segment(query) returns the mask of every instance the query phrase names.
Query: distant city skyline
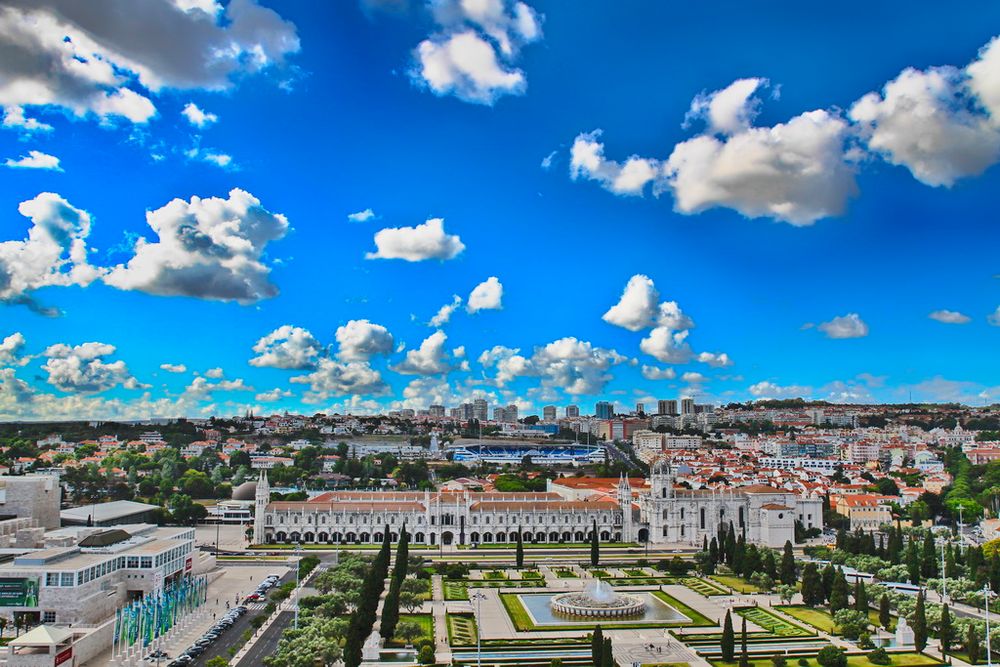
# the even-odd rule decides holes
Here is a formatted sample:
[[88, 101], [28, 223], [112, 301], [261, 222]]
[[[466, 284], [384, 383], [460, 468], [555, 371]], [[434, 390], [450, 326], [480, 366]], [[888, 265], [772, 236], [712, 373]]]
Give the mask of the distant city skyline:
[[[392, 12], [379, 3], [186, 2], [153, 0], [134, 7], [127, 26], [110, 18], [116, 2], [61, 3], [43, 0], [0, 8], [0, 82], [0, 134], [0, 420], [134, 419], [281, 412], [374, 414], [409, 408], [443, 415], [468, 402], [476, 418], [505, 420], [576, 405], [584, 415], [606, 401], [613, 411], [658, 411], [662, 400], [710, 404], [799, 397], [842, 403], [958, 402], [979, 406], [1000, 401], [1000, 237], [995, 201], [1000, 185], [1000, 5], [979, 0], [942, 10], [936, 4], [889, 2], [882, 20], [860, 20], [872, 7], [853, 2], [822, 10], [785, 1], [763, 13], [750, 5], [697, 6], [497, 1], [481, 11], [456, 0], [400, 3]], [[172, 39], [136, 39], [146, 30]]]

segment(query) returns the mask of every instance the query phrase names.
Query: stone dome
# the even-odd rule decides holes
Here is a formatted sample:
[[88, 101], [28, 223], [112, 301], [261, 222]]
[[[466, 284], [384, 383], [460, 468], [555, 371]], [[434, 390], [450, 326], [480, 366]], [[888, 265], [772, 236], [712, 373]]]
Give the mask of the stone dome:
[[255, 500], [257, 483], [256, 481], [247, 481], [232, 489], [232, 500], [241, 501], [251, 501]]

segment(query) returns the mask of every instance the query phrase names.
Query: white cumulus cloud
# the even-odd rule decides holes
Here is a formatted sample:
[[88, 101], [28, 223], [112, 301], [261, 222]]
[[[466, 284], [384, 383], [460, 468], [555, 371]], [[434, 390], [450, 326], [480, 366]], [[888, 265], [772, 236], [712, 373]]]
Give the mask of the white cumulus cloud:
[[377, 251], [367, 253], [366, 259], [401, 259], [412, 262], [434, 259], [445, 260], [453, 259], [464, 250], [465, 246], [458, 235], [448, 235], [444, 229], [444, 220], [440, 218], [432, 218], [423, 223], [413, 227], [384, 228], [375, 234], [374, 239]]
[[849, 313], [845, 315], [836, 317], [831, 320], [818, 325], [817, 328], [825, 334], [828, 338], [837, 339], [859, 338], [867, 336], [869, 332], [869, 327], [861, 318], [857, 313]]
[[164, 363], [159, 366], [161, 370], [163, 370], [169, 373], [181, 374], [187, 372], [187, 367], [183, 364]]
[[503, 95], [524, 93], [527, 84], [524, 72], [514, 66], [521, 47], [541, 38], [541, 19], [524, 1], [511, 3], [507, 0], [436, 0], [429, 5], [440, 30], [421, 42], [414, 51], [411, 75], [414, 82], [438, 95], [452, 95], [467, 102], [491, 105]]
[[664, 363], [686, 363], [691, 360], [692, 350], [686, 340], [689, 334], [688, 330], [676, 331], [667, 327], [659, 326], [652, 329], [647, 336], [640, 341], [640, 350], [645, 353]]
[[350, 321], [336, 330], [335, 337], [339, 345], [338, 357], [346, 361], [365, 361], [378, 354], [387, 355], [393, 351], [394, 343], [393, 335], [383, 326], [363, 319]]
[[55, 156], [36, 150], [30, 150], [27, 155], [23, 155], [17, 159], [9, 158], [5, 159], [5, 166], [12, 168], [27, 169], [35, 169], [57, 171], [62, 171], [59, 158]]
[[190, 202], [176, 198], [161, 208], [147, 213], [147, 222], [158, 237], [157, 242], [140, 238], [135, 244], [134, 255], [126, 264], [113, 267], [105, 279], [108, 284], [121, 289], [171, 296], [184, 296], [249, 304], [278, 295], [278, 288], [270, 282], [270, 268], [262, 261], [267, 244], [284, 236], [289, 225], [284, 215], [268, 212], [252, 194], [234, 188], [227, 199], [191, 197]]
[[462, 302], [462, 298], [454, 294], [451, 302], [443, 305], [441, 307], [431, 319], [428, 324], [432, 327], [439, 328], [449, 322], [452, 315], [458, 309]]
[[492, 276], [476, 286], [469, 295], [467, 302], [467, 311], [470, 313], [475, 313], [482, 310], [499, 310], [502, 306], [503, 286], [497, 277]]
[[33, 291], [46, 286], [86, 286], [99, 277], [102, 271], [89, 264], [87, 241], [91, 228], [91, 219], [87, 212], [72, 206], [58, 194], [46, 192], [19, 204], [18, 211], [32, 222], [25, 240], [0, 242], [0, 302], [11, 304], [23, 304], [43, 314], [54, 315], [57, 311], [39, 305], [32, 296]]
[[365, 208], [367, 209], [348, 214], [347, 217], [348, 221], [353, 222], [365, 222], [373, 219], [377, 217], [372, 208]]
[[733, 362], [727, 353], [717, 353], [703, 352], [697, 355], [697, 360], [710, 366], [718, 368], [731, 366]]
[[137, 3], [126, 0], [8, 0], [0, 10], [0, 102], [5, 112], [4, 125], [29, 130], [48, 127], [25, 113], [25, 109], [56, 108], [80, 118], [94, 115], [104, 123], [113, 118], [139, 124], [148, 122], [157, 112], [150, 96], [164, 89], [222, 90], [230, 87], [237, 75], [252, 73], [283, 62], [286, 55], [300, 50], [295, 28], [276, 13], [249, 0], [235, 0], [216, 13], [190, 9], [202, 3], [153, 0]]
[[971, 321], [970, 317], [960, 312], [944, 309], [931, 312], [928, 317], [939, 322], [949, 324], [965, 324]]
[[446, 374], [455, 369], [464, 367], [464, 364], [454, 364], [445, 347], [447, 336], [444, 332], [439, 330], [424, 339], [419, 347], [408, 351], [403, 361], [391, 368], [400, 374], [413, 375], [439, 375]]
[[289, 325], [283, 325], [258, 340], [252, 349], [258, 355], [248, 361], [252, 366], [285, 369], [303, 370], [314, 368], [323, 351], [319, 341], [306, 329]]
[[105, 391], [121, 384], [129, 388], [138, 388], [139, 384], [132, 376], [123, 360], [108, 362], [104, 359], [116, 352], [115, 346], [97, 342], [89, 342], [75, 346], [70, 346], [62, 343], [50, 346], [42, 353], [47, 362], [41, 367], [48, 374], [47, 382], [61, 391], [73, 393], [96, 393]]
[[194, 102], [188, 102], [181, 112], [191, 125], [200, 129], [210, 126], [218, 121], [218, 117], [216, 114], [202, 110]]
[[643, 365], [641, 368], [641, 372], [643, 377], [648, 380], [672, 380], [676, 378], [676, 372], [672, 367], [663, 368], [647, 365]]

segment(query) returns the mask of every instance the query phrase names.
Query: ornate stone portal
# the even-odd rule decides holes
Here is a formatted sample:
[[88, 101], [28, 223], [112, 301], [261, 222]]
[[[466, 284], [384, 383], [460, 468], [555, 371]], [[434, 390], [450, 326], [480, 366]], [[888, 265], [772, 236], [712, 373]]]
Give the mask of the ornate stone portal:
[[565, 593], [553, 596], [550, 602], [550, 606], [553, 612], [570, 617], [603, 618], [614, 618], [638, 616], [646, 611], [646, 602], [639, 597], [617, 592], [604, 581], [589, 584], [583, 592]]

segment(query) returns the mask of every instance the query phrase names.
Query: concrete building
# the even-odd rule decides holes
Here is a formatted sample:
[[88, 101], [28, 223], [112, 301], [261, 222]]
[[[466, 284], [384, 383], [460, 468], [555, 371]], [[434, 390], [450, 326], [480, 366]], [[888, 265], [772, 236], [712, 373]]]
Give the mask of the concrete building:
[[63, 525], [89, 526], [110, 526], [124, 524], [152, 523], [155, 518], [154, 513], [160, 509], [157, 505], [122, 500], [90, 505], [84, 505], [60, 511], [60, 517]]
[[693, 398], [682, 398], [680, 402], [680, 412], [682, 415], [695, 414], [696, 411], [695, 407], [695, 403]]
[[556, 406], [552, 405], [548, 405], [543, 407], [543, 421], [556, 421]]
[[574, 419], [579, 418], [580, 414], [578, 405], [570, 405], [565, 408], [565, 417], [569, 419]]
[[599, 419], [610, 419], [614, 413], [614, 406], [612, 403], [604, 401], [597, 401], [595, 408], [595, 416]]
[[26, 475], [24, 476], [5, 476], [0, 479], [0, 515], [11, 517], [30, 518], [37, 526], [47, 529], [59, 528], [60, 524], [61, 489], [57, 477], [46, 475]]
[[678, 414], [677, 408], [678, 404], [676, 400], [657, 400], [657, 414], [664, 415], [669, 415], [673, 416]]

